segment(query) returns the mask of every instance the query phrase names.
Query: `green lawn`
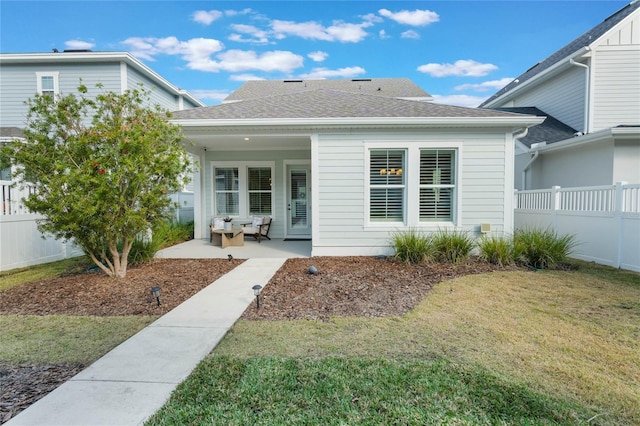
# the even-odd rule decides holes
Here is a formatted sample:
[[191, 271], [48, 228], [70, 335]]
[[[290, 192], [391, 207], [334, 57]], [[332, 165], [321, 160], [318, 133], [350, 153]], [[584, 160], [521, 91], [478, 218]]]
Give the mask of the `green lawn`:
[[553, 424], [625, 425], [640, 423], [640, 275], [583, 263], [577, 272], [503, 272], [465, 277], [438, 284], [417, 308], [403, 317], [373, 319], [357, 318], [335, 318], [327, 322], [307, 321], [239, 321], [213, 352], [176, 391], [166, 406], [147, 423], [151, 425], [176, 424]]

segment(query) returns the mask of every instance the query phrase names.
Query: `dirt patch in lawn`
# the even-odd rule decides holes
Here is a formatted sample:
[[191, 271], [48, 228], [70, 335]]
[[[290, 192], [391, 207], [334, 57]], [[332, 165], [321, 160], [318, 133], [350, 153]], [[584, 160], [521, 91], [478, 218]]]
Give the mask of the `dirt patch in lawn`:
[[[307, 319], [324, 320], [334, 316], [358, 316], [375, 317], [404, 314], [420, 302], [435, 283], [460, 276], [506, 269], [473, 260], [460, 264], [406, 265], [387, 259], [372, 257], [317, 257], [287, 260], [261, 294], [261, 309], [257, 311], [252, 303], [242, 315], [244, 319], [258, 320]], [[0, 314], [35, 315], [54, 315], [58, 314], [104, 316], [143, 315], [160, 315], [169, 311], [230, 270], [240, 264], [243, 260], [203, 259], [159, 259], [141, 266], [130, 268], [125, 279], [114, 280], [99, 272], [88, 272], [39, 281], [19, 286], [0, 292]], [[5, 422], [81, 370], [82, 366], [65, 364], [38, 366], [0, 366], [0, 423]], [[161, 287], [161, 305], [159, 308], [149, 290], [156, 285]], [[317, 268], [317, 275], [308, 273], [311, 266]]]

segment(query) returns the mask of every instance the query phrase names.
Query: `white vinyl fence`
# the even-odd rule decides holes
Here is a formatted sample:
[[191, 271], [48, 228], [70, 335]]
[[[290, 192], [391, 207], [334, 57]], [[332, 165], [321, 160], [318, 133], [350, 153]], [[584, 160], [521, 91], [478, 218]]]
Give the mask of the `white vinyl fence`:
[[575, 258], [640, 272], [640, 184], [629, 184], [621, 182], [614, 185], [572, 188], [555, 187], [543, 190], [515, 191], [515, 229], [531, 228], [552, 229], [561, 235], [568, 234], [574, 235], [578, 244], [571, 256]]
[[[29, 213], [21, 200], [33, 191], [33, 186], [22, 189], [12, 186], [12, 181], [0, 181], [0, 253], [0, 271], [5, 271], [13, 269], [75, 257], [83, 255], [83, 251], [77, 246], [70, 242], [65, 242], [49, 237], [44, 238], [37, 228], [37, 221], [41, 216]], [[180, 193], [172, 195], [172, 200], [180, 205], [175, 212], [174, 218], [179, 221], [184, 222], [193, 220], [193, 193]]]

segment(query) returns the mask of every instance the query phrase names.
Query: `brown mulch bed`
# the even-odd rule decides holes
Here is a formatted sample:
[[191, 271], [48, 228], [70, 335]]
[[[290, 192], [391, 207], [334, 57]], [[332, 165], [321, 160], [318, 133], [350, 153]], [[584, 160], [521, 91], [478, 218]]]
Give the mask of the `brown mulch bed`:
[[[299, 319], [326, 320], [333, 316], [358, 316], [373, 317], [403, 315], [420, 302], [435, 283], [460, 276], [505, 269], [473, 260], [462, 264], [406, 265], [390, 260], [373, 257], [317, 257], [288, 259], [262, 292], [260, 311], [252, 303], [241, 317], [250, 320], [276, 320]], [[135, 315], [160, 315], [167, 312], [242, 262], [242, 260], [204, 259], [159, 259], [141, 266], [130, 268], [125, 279], [114, 280], [99, 272], [86, 272], [31, 283], [0, 292], [0, 315], [51, 315], [56, 314], [110, 316]], [[81, 370], [84, 366], [63, 364], [39, 366], [0, 366], [0, 425]], [[150, 292], [152, 286], [161, 286], [161, 307], [157, 306]], [[316, 276], [308, 272], [312, 265], [318, 270]]]
[[[275, 275], [261, 293], [261, 306], [258, 311], [253, 304], [243, 314], [241, 318], [251, 320], [276, 320], [299, 319], [326, 320], [333, 316], [352, 316], [375, 317], [403, 315], [417, 305], [425, 296], [434, 284], [460, 276], [507, 269], [472, 259], [464, 263], [456, 264], [408, 265], [384, 258], [370, 257], [316, 257], [312, 258], [289, 259]], [[309, 274], [310, 267], [317, 269], [317, 274]]]

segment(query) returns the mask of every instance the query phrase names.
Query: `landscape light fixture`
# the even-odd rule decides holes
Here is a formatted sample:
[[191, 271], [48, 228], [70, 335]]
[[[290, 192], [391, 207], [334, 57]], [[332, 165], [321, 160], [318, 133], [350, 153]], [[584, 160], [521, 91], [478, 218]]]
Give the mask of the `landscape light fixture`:
[[155, 297], [157, 302], [157, 306], [160, 306], [160, 296], [161, 288], [157, 286], [151, 288], [151, 292], [154, 297]]
[[252, 287], [252, 288], [256, 297], [256, 309], [259, 309], [260, 307], [260, 295], [262, 288], [263, 287], [257, 284]]
[[313, 275], [317, 275], [318, 273], [318, 271], [316, 267], [314, 266], [310, 266], [308, 269], [308, 274]]

